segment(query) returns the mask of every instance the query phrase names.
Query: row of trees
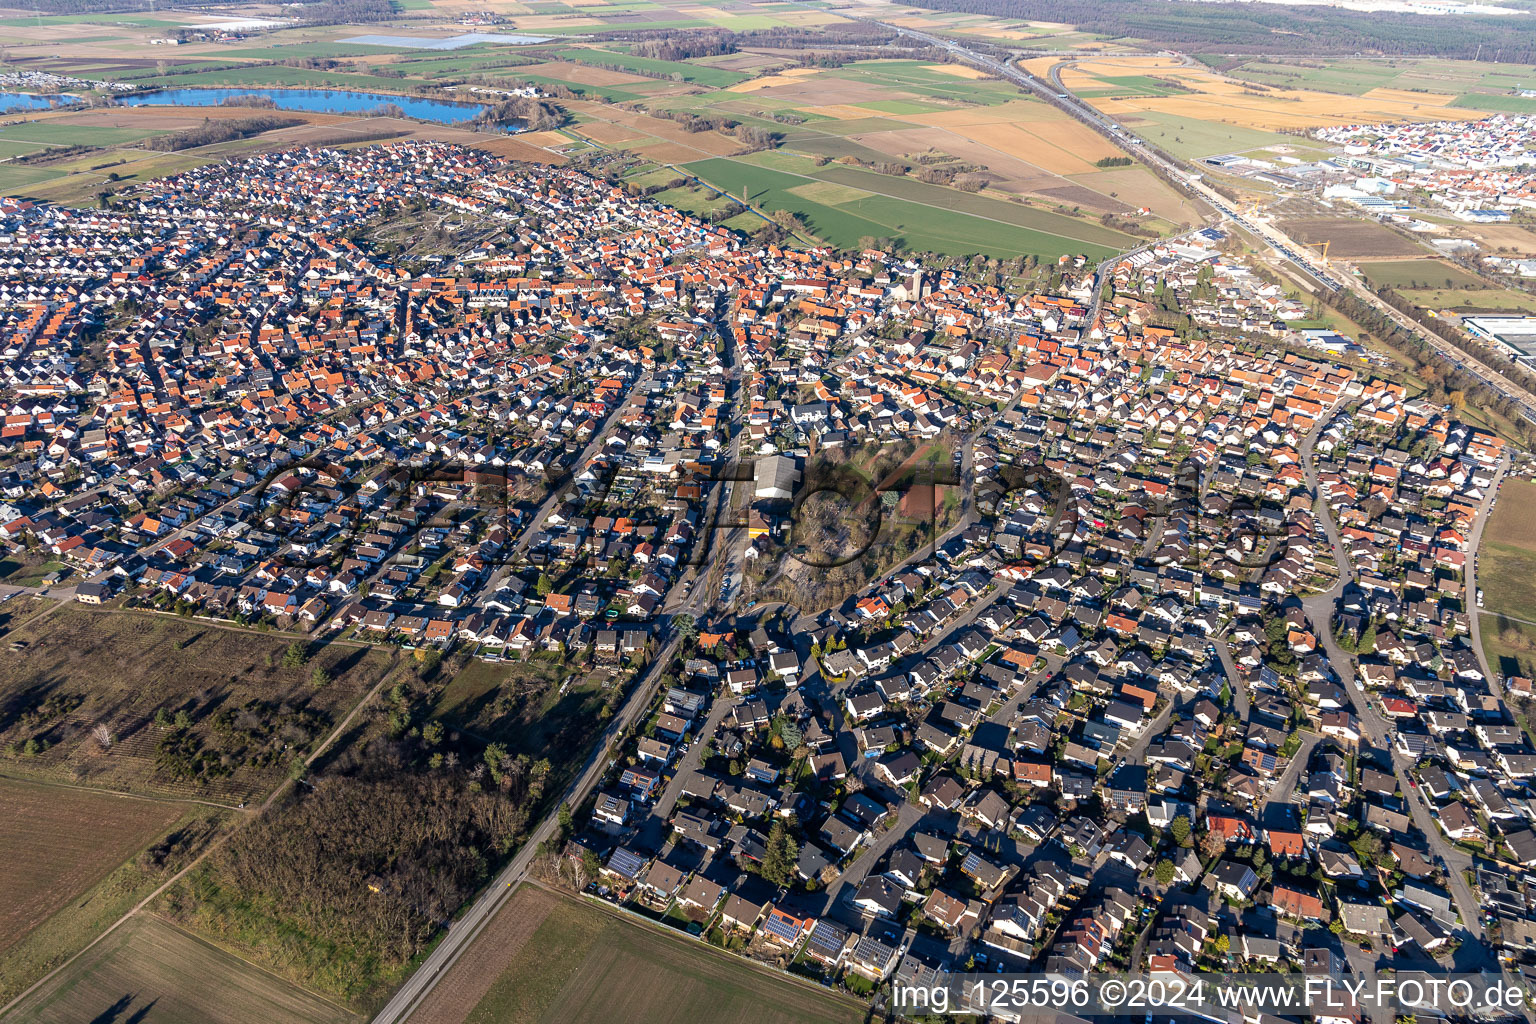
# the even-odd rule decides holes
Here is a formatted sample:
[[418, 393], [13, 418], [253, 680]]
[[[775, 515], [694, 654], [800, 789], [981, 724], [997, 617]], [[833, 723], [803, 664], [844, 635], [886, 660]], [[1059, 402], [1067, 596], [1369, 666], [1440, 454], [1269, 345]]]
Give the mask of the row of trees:
[[246, 138], [267, 132], [299, 125], [306, 122], [296, 118], [262, 115], [257, 117], [213, 120], [207, 119], [198, 127], [167, 135], [155, 137], [142, 143], [147, 148], [164, 152], [176, 151]]

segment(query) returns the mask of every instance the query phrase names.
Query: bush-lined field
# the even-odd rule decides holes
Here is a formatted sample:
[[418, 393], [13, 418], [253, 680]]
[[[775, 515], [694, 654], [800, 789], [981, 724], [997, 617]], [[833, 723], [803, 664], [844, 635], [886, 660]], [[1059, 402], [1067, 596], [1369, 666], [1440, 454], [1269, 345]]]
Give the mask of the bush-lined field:
[[159, 1024], [353, 1024], [359, 1017], [152, 916], [139, 915], [97, 945], [17, 1008], [14, 1019], [35, 1024], [80, 1024], [93, 1021]]
[[[67, 606], [15, 629], [8, 638], [26, 645], [0, 659], [0, 758], [7, 771], [104, 788], [198, 797], [232, 804], [266, 794], [286, 776], [291, 758], [317, 740], [395, 663], [393, 652], [337, 644], [315, 651], [302, 665], [289, 655], [289, 646], [303, 641], [144, 612], [89, 611], [79, 606]], [[105, 744], [92, 735], [99, 725], [111, 739]]]
[[1399, 288], [1400, 293], [1419, 306], [1434, 310], [1447, 309], [1469, 315], [1479, 313], [1536, 313], [1536, 295], [1503, 287], [1487, 287], [1479, 283], [1478, 287], [1460, 288]]
[[[864, 1018], [865, 1006], [769, 972], [741, 958], [661, 928], [649, 926], [594, 905], [561, 896], [533, 932], [512, 951], [513, 962], [501, 972], [472, 1011], [456, 1018], [439, 1010], [426, 1024], [610, 1024], [615, 1021], [649, 1024], [676, 1021], [707, 1021], [711, 1024], [850, 1024]], [[542, 898], [524, 888], [497, 915], [516, 919]]]
[[6, 811], [0, 818], [0, 862], [6, 865], [0, 876], [0, 953], [17, 943], [68, 901], [98, 881], [181, 818], [186, 808], [178, 804], [40, 784], [0, 777], [0, 804]]

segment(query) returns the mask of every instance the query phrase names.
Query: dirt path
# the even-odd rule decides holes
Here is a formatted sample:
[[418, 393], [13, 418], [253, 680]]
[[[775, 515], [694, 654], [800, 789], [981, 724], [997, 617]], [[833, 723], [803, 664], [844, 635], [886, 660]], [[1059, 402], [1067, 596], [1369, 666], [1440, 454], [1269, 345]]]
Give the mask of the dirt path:
[[[235, 826], [214, 839], [207, 847], [187, 864], [130, 909], [83, 948], [30, 986], [9, 1003], [0, 1008], [0, 1018], [7, 1018], [20, 1004], [52, 979], [67, 969], [86, 953], [112, 934], [197, 867], [208, 857], [223, 846], [243, 822], [237, 822]], [[351, 725], [363, 708], [374, 699], [393, 675], [393, 671], [387, 671], [373, 687], [326, 737], [304, 761], [306, 767], [313, 764]], [[249, 821], [264, 813], [295, 783], [285, 779], [245, 821]]]
[[513, 899], [501, 908], [477, 939], [448, 971], [443, 983], [433, 987], [411, 1016], [411, 1024], [462, 1024], [489, 991], [497, 979], [560, 901], [554, 894], [540, 886], [528, 885], [521, 888]]

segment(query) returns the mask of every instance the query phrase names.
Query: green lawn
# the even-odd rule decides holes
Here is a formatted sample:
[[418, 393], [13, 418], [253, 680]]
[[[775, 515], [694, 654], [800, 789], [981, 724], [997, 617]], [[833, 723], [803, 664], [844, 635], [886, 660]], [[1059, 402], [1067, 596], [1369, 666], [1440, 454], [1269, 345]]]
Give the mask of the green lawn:
[[38, 565], [32, 566], [23, 566], [6, 578], [6, 582], [21, 586], [37, 586], [42, 584], [47, 577], [55, 573], [69, 568], [65, 563], [57, 561], [47, 561]]

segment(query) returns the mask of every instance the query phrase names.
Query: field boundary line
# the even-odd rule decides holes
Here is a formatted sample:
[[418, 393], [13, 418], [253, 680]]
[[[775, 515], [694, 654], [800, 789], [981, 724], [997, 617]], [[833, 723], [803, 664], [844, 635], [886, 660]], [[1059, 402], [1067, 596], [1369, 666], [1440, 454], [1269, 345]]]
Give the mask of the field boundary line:
[[[1087, 243], [1082, 239], [1060, 234], [1045, 228], [1031, 227], [980, 214], [957, 210], [947, 210], [951, 215], [970, 217], [983, 222], [992, 223], [1017, 230], [1032, 231], [1065, 241], [1083, 244], [1099, 244], [1097, 243]], [[914, 199], [862, 186], [850, 186], [868, 192], [872, 195], [929, 208], [940, 209], [932, 204], [924, 203]], [[790, 175], [802, 178], [808, 183], [830, 181], [836, 184], [847, 184], [831, 179], [802, 174], [799, 172], [769, 168]], [[695, 178], [703, 183], [710, 184], [700, 176], [694, 173]], [[733, 156], [717, 157], [717, 159], [736, 160]], [[1025, 209], [1035, 209], [1027, 204], [1020, 204]], [[895, 225], [883, 225], [894, 229]], [[745, 161], [737, 160], [736, 162], [745, 164]], [[747, 164], [749, 168], [757, 165]], [[1004, 202], [1004, 200], [993, 200], [999, 202]], [[1112, 248], [1106, 244], [1104, 248]], [[940, 188], [946, 186], [934, 186]], [[983, 196], [982, 198], [992, 198]]]
[[[209, 845], [190, 862], [125, 913], [90, 942], [33, 984], [0, 1009], [0, 1019], [7, 1017], [25, 1000], [119, 928], [203, 862], [210, 855], [222, 847], [243, 823], [238, 821], [231, 828], [211, 841]], [[320, 757], [350, 725], [364, 706], [373, 700], [393, 675], [393, 671], [387, 671], [381, 678], [304, 761], [306, 768]], [[251, 814], [245, 817], [244, 822], [249, 822], [267, 811], [279, 797], [297, 783], [290, 777], [280, 783], [260, 806]], [[296, 986], [307, 992], [307, 988]]]
[[[171, 928], [195, 942], [235, 958], [250, 967], [288, 986], [296, 985], [291, 979], [286, 978], [264, 965], [245, 957], [238, 952], [184, 927], [175, 921], [150, 911], [149, 917], [162, 924]], [[336, 1002], [324, 994], [302, 986], [296, 986], [306, 993], [354, 1017], [361, 1018], [360, 1014], [342, 1004]]]
[[66, 789], [148, 802], [198, 805], [247, 814], [252, 812], [243, 807], [194, 798], [131, 792], [83, 785], [53, 780], [36, 778], [0, 769], [0, 780]]
[[1483, 609], [1477, 609], [1478, 615], [1493, 616], [1497, 618], [1527, 625], [1536, 626], [1536, 621], [1528, 620], [1520, 618], [1493, 610]]

